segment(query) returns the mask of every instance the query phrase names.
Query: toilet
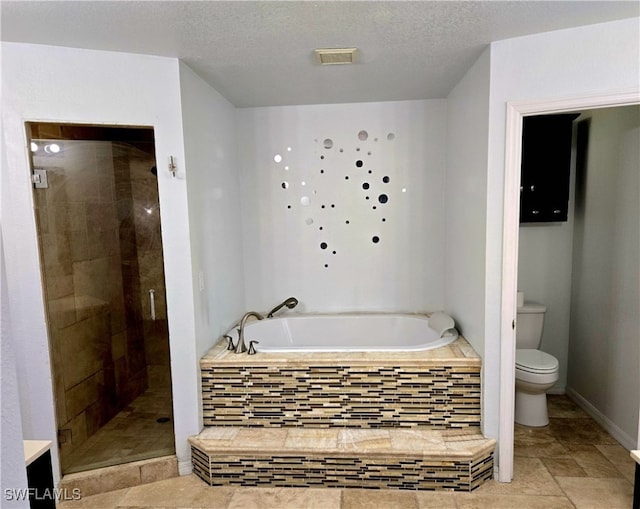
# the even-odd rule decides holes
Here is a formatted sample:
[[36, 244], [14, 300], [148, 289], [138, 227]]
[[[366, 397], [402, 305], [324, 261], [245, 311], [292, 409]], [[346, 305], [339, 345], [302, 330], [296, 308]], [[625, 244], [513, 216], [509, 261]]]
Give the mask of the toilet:
[[515, 422], [522, 425], [534, 427], [546, 426], [549, 422], [547, 408], [546, 392], [557, 382], [559, 375], [559, 363], [555, 357], [538, 349], [541, 340], [546, 306], [530, 302], [526, 302], [517, 309], [515, 385]]

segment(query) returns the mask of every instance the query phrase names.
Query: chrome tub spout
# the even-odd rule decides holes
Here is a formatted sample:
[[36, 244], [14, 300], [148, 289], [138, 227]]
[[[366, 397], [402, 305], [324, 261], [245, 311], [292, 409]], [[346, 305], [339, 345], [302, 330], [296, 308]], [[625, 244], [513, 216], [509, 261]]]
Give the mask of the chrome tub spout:
[[235, 349], [236, 354], [247, 352], [247, 349], [244, 338], [244, 328], [247, 321], [250, 317], [254, 317], [261, 321], [265, 317], [259, 313], [252, 311], [245, 313], [240, 322], [238, 342]]
[[271, 310], [266, 316], [268, 318], [272, 318], [274, 314], [282, 308], [286, 306], [288, 309], [292, 309], [297, 306], [298, 302], [298, 300], [294, 297], [289, 297], [284, 301]]

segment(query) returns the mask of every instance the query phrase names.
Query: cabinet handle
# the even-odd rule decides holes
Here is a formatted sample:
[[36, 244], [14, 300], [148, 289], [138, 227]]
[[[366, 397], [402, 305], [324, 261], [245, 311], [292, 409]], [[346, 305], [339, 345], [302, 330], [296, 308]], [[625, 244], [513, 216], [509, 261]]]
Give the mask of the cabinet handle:
[[530, 191], [533, 191], [531, 192], [535, 191], [535, 185], [531, 185], [530, 187]]
[[539, 210], [532, 210], [532, 214], [535, 215], [539, 214]]
[[560, 209], [556, 209], [552, 212], [555, 214], [560, 214], [561, 212], [561, 210]]

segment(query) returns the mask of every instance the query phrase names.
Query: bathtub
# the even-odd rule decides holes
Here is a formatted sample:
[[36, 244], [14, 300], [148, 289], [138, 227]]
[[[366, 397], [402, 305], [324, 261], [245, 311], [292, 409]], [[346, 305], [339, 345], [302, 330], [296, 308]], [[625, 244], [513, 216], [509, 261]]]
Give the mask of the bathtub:
[[427, 315], [401, 314], [319, 314], [299, 315], [291, 314], [247, 323], [243, 332], [247, 347], [252, 340], [260, 342], [254, 346], [258, 352], [271, 353], [306, 352], [379, 352], [414, 351], [430, 350], [450, 344], [456, 340], [458, 335], [454, 328], [442, 337], [429, 326]]

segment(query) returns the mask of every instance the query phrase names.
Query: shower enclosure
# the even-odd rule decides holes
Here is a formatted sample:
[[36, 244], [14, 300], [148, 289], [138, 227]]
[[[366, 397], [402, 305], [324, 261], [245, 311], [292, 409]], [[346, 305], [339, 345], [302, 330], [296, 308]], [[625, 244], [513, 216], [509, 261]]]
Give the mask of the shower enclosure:
[[27, 123], [30, 146], [34, 200], [54, 384], [61, 468], [64, 474], [175, 453], [173, 427], [167, 317], [153, 129], [38, 123]]

